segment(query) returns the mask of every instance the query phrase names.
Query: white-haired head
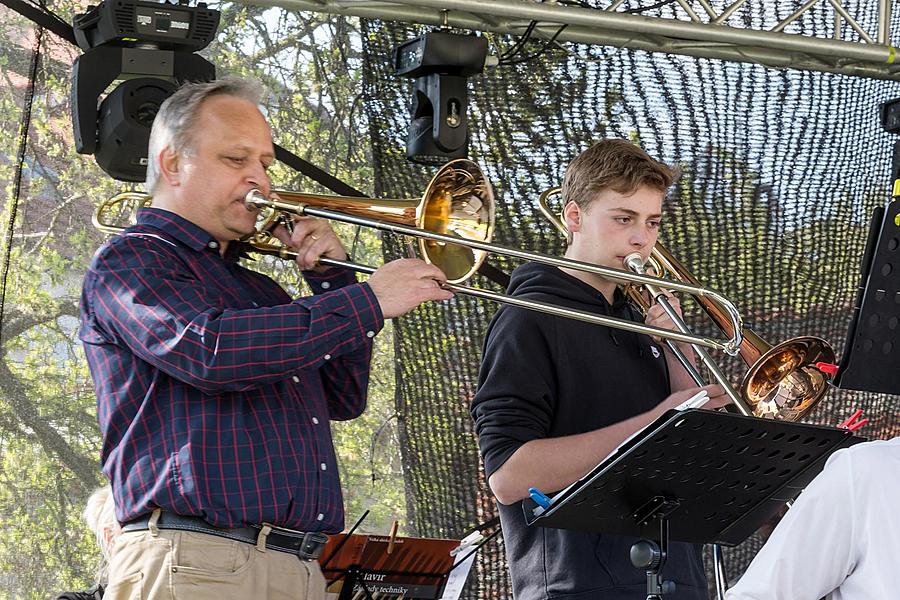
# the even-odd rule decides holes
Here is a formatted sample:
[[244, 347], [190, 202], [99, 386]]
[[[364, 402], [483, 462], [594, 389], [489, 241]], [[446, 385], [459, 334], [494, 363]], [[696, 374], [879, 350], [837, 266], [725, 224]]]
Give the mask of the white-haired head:
[[192, 152], [193, 133], [199, 119], [199, 114], [202, 103], [208, 98], [219, 95], [234, 96], [258, 105], [263, 97], [263, 88], [257, 81], [234, 78], [224, 78], [213, 82], [190, 83], [184, 84], [171, 96], [163, 102], [154, 120], [149, 141], [147, 170], [145, 186], [147, 193], [154, 194], [160, 175], [160, 153], [167, 148], [174, 153], [183, 154]]

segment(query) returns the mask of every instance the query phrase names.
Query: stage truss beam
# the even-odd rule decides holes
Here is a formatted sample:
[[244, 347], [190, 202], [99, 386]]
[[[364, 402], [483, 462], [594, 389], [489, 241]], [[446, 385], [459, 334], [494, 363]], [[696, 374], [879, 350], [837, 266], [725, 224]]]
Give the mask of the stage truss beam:
[[[728, 25], [729, 19], [748, 2], [760, 2], [764, 0], [735, 0], [720, 13], [705, 0], [675, 0], [685, 18], [655, 17], [619, 12], [623, 0], [615, 0], [607, 8], [591, 8], [525, 0], [240, 0], [245, 4], [280, 7], [288, 10], [321, 12], [341, 15], [516, 35], [521, 35], [533, 20], [538, 22], [533, 35], [549, 40], [565, 24], [557, 40], [743, 62], [761, 64], [771, 67], [829, 72], [861, 77], [900, 81], [900, 61], [896, 61], [896, 48], [890, 44], [890, 0], [877, 0], [877, 16], [874, 31], [868, 30], [837, 0], [807, 0], [787, 17], [766, 30], [740, 28]], [[783, 31], [818, 5], [833, 10], [833, 37], [816, 37]], [[849, 28], [855, 40], [842, 39], [842, 32]]]

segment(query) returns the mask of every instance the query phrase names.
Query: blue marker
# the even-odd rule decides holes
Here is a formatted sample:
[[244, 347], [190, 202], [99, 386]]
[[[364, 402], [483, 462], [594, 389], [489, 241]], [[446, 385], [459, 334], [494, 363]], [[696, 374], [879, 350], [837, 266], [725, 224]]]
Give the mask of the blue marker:
[[551, 499], [536, 488], [532, 487], [533, 488], [529, 488], [529, 494], [532, 500], [541, 507], [545, 509], [549, 508], [551, 504]]

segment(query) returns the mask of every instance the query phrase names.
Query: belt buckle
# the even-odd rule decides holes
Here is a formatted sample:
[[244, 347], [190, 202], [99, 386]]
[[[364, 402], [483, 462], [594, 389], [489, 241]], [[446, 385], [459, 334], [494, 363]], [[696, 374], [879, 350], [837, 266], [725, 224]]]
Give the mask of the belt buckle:
[[296, 552], [297, 556], [303, 560], [316, 560], [320, 555], [328, 539], [327, 535], [316, 532], [304, 532], [263, 522], [263, 525], [270, 527], [272, 532], [278, 533], [282, 533], [301, 540]]
[[301, 551], [301, 558], [308, 560], [314, 560], [318, 559], [322, 552], [328, 539], [327, 535], [316, 532], [306, 532], [303, 536]]

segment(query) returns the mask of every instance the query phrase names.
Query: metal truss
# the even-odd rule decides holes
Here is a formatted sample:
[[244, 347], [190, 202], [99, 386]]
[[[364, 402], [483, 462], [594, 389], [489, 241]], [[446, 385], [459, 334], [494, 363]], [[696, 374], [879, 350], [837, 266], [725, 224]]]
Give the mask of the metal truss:
[[[549, 39], [559, 32], [558, 40], [760, 64], [772, 67], [820, 71], [856, 76], [900, 81], [900, 60], [895, 61], [897, 50], [890, 42], [891, 0], [870, 0], [874, 8], [877, 1], [877, 15], [852, 16], [839, 0], [807, 0], [787, 17], [767, 28], [749, 29], [733, 25], [738, 11], [752, 2], [765, 4], [757, 8], [763, 13], [771, 13], [777, 0], [735, 0], [721, 11], [713, 7], [708, 0], [671, 0], [679, 9], [677, 18], [647, 16], [625, 12], [622, 7], [625, 0], [615, 0], [605, 8], [591, 8], [552, 1], [508, 0], [239, 0], [248, 4], [282, 7], [291, 10], [319, 12], [515, 35], [521, 35], [533, 20], [537, 22], [532, 35]], [[831, 37], [817, 37], [784, 31], [815, 8], [833, 13]], [[848, 33], [850, 39], [844, 39], [841, 33]]]

